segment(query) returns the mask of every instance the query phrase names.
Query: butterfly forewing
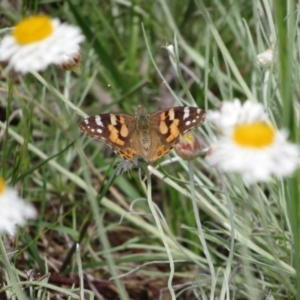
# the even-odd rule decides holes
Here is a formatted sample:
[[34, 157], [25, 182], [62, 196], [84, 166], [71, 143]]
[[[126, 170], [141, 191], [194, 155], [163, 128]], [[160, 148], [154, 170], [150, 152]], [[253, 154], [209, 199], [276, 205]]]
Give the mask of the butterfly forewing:
[[81, 122], [80, 127], [81, 131], [90, 137], [99, 139], [104, 140], [108, 144], [114, 149], [123, 149], [127, 148], [132, 134], [135, 126], [135, 119], [133, 116], [122, 114], [101, 114], [87, 118]]
[[203, 123], [205, 116], [205, 111], [199, 108], [195, 107], [175, 107], [159, 111], [151, 114], [151, 128], [156, 129], [157, 133], [161, 138], [161, 143], [164, 145], [175, 145], [179, 140], [179, 136], [199, 126]]

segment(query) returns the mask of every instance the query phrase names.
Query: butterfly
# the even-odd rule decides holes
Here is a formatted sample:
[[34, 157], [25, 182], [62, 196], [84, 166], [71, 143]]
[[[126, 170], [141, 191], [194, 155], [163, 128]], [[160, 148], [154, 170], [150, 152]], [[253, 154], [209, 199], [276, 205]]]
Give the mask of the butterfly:
[[90, 137], [100, 139], [106, 142], [113, 150], [117, 154], [126, 160], [133, 161], [136, 156], [142, 157], [146, 162], [152, 162], [158, 159], [172, 150], [179, 141], [180, 135], [189, 131], [202, 124], [205, 117], [205, 111], [197, 107], [191, 107], [187, 106], [179, 107], [173, 107], [155, 112], [149, 115], [144, 107], [138, 106], [134, 116], [125, 114], [115, 114], [109, 113], [92, 116], [85, 119], [81, 122], [80, 127], [81, 131]]

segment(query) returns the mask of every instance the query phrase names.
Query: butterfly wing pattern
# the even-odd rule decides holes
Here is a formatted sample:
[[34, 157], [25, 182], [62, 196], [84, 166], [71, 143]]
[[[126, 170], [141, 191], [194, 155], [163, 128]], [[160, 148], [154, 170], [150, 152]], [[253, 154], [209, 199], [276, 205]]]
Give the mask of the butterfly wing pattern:
[[174, 107], [158, 111], [149, 115], [143, 107], [139, 106], [136, 111], [134, 116], [123, 114], [101, 114], [87, 118], [80, 123], [80, 130], [90, 137], [103, 140], [112, 147], [113, 151], [125, 159], [132, 161], [136, 155], [141, 157], [147, 162], [153, 162], [167, 153], [172, 150], [179, 140], [179, 136], [201, 125], [205, 117], [205, 111], [196, 107]]

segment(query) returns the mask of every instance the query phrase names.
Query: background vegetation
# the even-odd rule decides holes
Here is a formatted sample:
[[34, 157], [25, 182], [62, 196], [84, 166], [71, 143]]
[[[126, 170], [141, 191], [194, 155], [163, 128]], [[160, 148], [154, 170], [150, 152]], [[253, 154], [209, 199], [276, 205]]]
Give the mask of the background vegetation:
[[[194, 105], [207, 109], [216, 107], [225, 99], [239, 98], [243, 101], [248, 98], [263, 103], [274, 122], [289, 129], [293, 142], [299, 141], [299, 69], [298, 10], [295, 1], [174, 0], [50, 1], [31, 1], [1, 1], [1, 28], [10, 27], [27, 15], [43, 13], [80, 26], [87, 38], [82, 47], [83, 62], [80, 69], [73, 73], [59, 70], [52, 66], [44, 72], [9, 78], [2, 76], [0, 90], [1, 112], [1, 160], [2, 176], [14, 186], [18, 187], [23, 198], [33, 202], [39, 211], [39, 218], [20, 230], [16, 238], [3, 237], [3, 241], [12, 263], [11, 270], [2, 270], [0, 299], [15, 299], [14, 288], [21, 280], [24, 294], [33, 299], [78, 299], [83, 291], [86, 299], [173, 299], [214, 299], [299, 299], [299, 238], [298, 227], [299, 173], [287, 181], [277, 180], [247, 189], [238, 176], [220, 174], [208, 167], [201, 156], [188, 166], [185, 161], [174, 159], [174, 153], [146, 169], [135, 169], [118, 176], [115, 171], [118, 159], [104, 143], [86, 138], [77, 128], [84, 116], [108, 112], [133, 113], [137, 105], [143, 105], [151, 112], [163, 108], [185, 104]], [[275, 49], [276, 61], [269, 71], [259, 68], [255, 56], [268, 48]], [[178, 77], [170, 62], [165, 46], [173, 43], [178, 49], [178, 60], [183, 76]], [[206, 123], [197, 131], [205, 148], [215, 139], [210, 124]], [[159, 218], [165, 233], [162, 237], [148, 205], [152, 200], [161, 213]], [[19, 275], [15, 283], [12, 273]], [[10, 128], [4, 135], [7, 122]], [[201, 222], [197, 225], [199, 212]]]

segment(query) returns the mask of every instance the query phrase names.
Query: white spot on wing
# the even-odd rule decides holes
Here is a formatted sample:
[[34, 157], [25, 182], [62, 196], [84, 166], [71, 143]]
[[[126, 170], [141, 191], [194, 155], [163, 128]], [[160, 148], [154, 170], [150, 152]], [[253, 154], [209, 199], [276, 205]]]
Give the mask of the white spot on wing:
[[103, 124], [101, 120], [101, 118], [99, 115], [95, 117], [95, 121], [98, 126], [103, 127]]
[[98, 128], [97, 131], [98, 133], [102, 133], [102, 130]]
[[197, 110], [198, 115], [199, 113], [200, 115], [201, 110], [199, 107]]
[[84, 120], [85, 124], [88, 124], [90, 122], [88, 121], [90, 120], [86, 119]]
[[95, 129], [93, 128], [90, 130], [93, 132], [95, 132]]
[[189, 117], [190, 115], [190, 111], [189, 107], [185, 107], [184, 110], [184, 114], [183, 119], [185, 119]]
[[188, 126], [192, 123], [189, 121], [188, 121], [186, 122], [186, 126]]

